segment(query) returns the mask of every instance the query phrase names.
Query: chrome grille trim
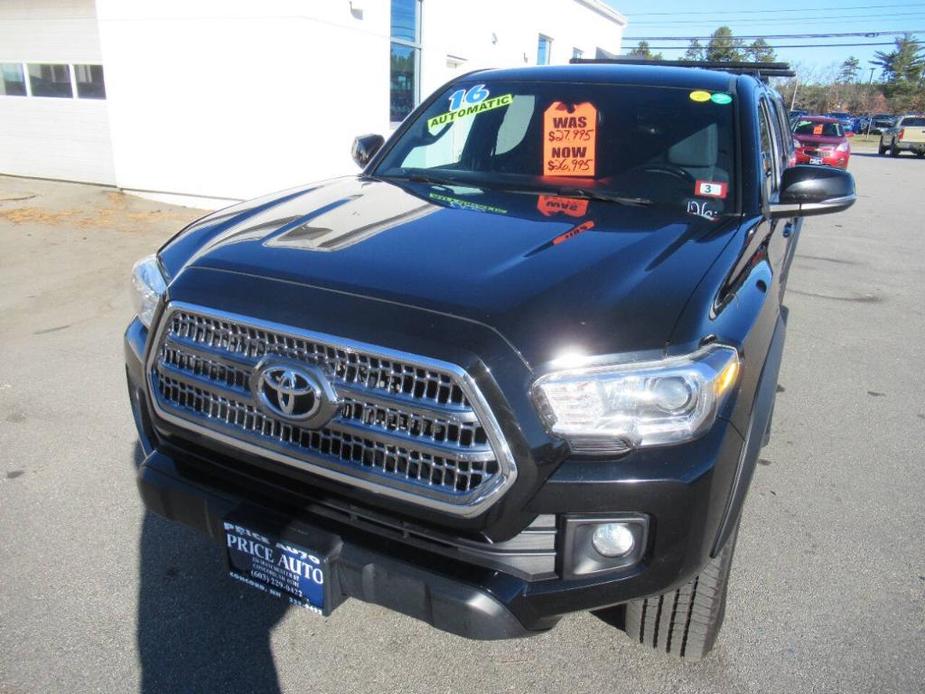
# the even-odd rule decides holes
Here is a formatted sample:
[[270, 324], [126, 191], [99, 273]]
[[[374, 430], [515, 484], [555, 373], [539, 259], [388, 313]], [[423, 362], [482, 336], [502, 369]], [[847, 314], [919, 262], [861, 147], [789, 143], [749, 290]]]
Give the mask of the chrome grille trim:
[[[166, 307], [148, 349], [147, 372], [152, 404], [160, 418], [242, 450], [377, 493], [464, 517], [476, 516], [497, 500], [516, 478], [516, 466], [500, 428], [478, 387], [466, 371], [451, 363], [175, 301]], [[253, 367], [268, 354], [323, 367], [343, 404], [336, 417], [322, 429], [310, 430], [275, 418], [256, 406], [250, 384]]]

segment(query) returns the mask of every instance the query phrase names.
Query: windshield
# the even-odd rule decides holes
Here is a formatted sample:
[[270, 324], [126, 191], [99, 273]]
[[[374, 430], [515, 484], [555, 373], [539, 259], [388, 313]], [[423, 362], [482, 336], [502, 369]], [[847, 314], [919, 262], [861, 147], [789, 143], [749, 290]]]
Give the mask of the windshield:
[[925, 127], [925, 117], [907, 117], [903, 118], [900, 125], [904, 127], [910, 126], [913, 127]]
[[635, 204], [680, 206], [707, 203], [713, 216], [734, 210], [734, 147], [732, 95], [722, 92], [661, 87], [554, 82], [466, 82], [453, 84], [418, 117], [385, 156], [372, 175], [499, 188], [515, 191], [554, 191], [564, 194]]
[[839, 137], [843, 136], [843, 131], [840, 123], [830, 122], [822, 122], [806, 120], [800, 120], [794, 127], [794, 133], [798, 135], [809, 135], [831, 137]]

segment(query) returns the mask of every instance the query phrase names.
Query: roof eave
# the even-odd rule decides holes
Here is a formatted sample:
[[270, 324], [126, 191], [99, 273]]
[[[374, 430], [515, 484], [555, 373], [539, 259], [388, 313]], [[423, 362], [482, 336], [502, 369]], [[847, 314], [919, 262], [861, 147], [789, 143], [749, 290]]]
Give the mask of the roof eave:
[[625, 28], [628, 24], [627, 18], [622, 14], [600, 0], [574, 0], [577, 2], [615, 22]]

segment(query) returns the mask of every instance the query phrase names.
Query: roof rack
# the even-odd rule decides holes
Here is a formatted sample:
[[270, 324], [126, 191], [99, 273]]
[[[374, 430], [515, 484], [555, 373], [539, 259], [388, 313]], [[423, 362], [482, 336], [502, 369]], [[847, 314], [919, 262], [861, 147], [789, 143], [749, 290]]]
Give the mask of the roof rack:
[[617, 56], [613, 58], [572, 58], [569, 63], [576, 64], [613, 64], [636, 65], [648, 65], [668, 67], [685, 67], [724, 71], [736, 74], [745, 74], [754, 76], [766, 82], [770, 77], [795, 77], [796, 73], [791, 68], [789, 63], [779, 62], [708, 61], [670, 60], [657, 60], [624, 56]]

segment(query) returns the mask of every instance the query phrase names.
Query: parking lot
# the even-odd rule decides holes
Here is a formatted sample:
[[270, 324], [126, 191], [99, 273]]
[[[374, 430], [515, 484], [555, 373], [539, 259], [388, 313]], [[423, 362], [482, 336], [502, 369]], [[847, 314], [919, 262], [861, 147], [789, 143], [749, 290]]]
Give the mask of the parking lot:
[[908, 155], [895, 160], [857, 152], [850, 163], [860, 192], [857, 204], [845, 214], [806, 220], [788, 290], [789, 328], [770, 445], [762, 453], [741, 529], [724, 629], [715, 653], [701, 664], [684, 664], [641, 649], [590, 614], [571, 615], [553, 632], [528, 640], [485, 643], [464, 640], [374, 606], [350, 600], [325, 620], [244, 589], [225, 575], [221, 549], [184, 528], [144, 513], [133, 484], [138, 452], [124, 385], [121, 334], [131, 315], [127, 278], [133, 261], [148, 253], [200, 212], [144, 201], [99, 187], [0, 176], [0, 692], [79, 691], [311, 691], [832, 692], [921, 692], [925, 676], [925, 313], [925, 245], [921, 208], [925, 163]]

